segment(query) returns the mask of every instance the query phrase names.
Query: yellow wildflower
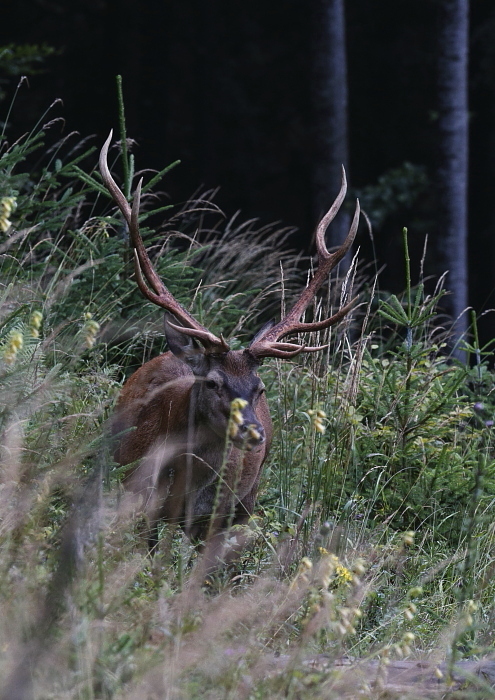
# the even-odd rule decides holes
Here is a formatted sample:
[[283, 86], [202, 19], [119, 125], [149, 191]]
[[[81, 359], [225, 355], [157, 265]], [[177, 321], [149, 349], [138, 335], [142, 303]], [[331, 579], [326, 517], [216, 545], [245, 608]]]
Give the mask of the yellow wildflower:
[[8, 338], [7, 343], [3, 350], [3, 358], [6, 363], [10, 365], [14, 364], [15, 360], [16, 360], [18, 351], [23, 348], [24, 341], [22, 333], [17, 330], [13, 330], [10, 334]]
[[323, 422], [326, 418], [326, 413], [321, 409], [317, 409], [315, 410], [311, 409], [306, 412], [312, 419], [313, 429], [321, 434], [324, 434], [326, 429]]
[[96, 341], [96, 337], [100, 329], [100, 325], [93, 319], [93, 315], [89, 312], [85, 312], [84, 316], [85, 322], [83, 327], [83, 331], [85, 335], [85, 344], [87, 348], [92, 348]]
[[43, 317], [42, 313], [39, 311], [34, 311], [31, 315], [29, 321], [29, 328], [31, 337], [35, 338], [39, 338], [39, 329], [41, 325]]
[[260, 436], [261, 437], [259, 432], [254, 425], [250, 425], [248, 428], [248, 433], [249, 437], [253, 440], [260, 440]]
[[12, 222], [8, 218], [17, 206], [15, 197], [4, 197], [0, 199], [0, 231], [6, 233], [11, 226]]
[[247, 401], [241, 398], [235, 398], [231, 403], [231, 409], [229, 425], [228, 430], [229, 437], [233, 439], [237, 436], [238, 426], [243, 424], [244, 419], [242, 415], [242, 410], [248, 405]]
[[353, 578], [352, 572], [344, 566], [339, 563], [336, 567], [336, 574], [340, 582], [344, 583], [351, 582]]

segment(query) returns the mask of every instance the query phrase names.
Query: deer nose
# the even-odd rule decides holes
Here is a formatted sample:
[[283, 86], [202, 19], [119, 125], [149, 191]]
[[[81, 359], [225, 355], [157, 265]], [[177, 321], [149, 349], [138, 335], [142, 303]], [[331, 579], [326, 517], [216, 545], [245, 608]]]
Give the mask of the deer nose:
[[250, 448], [257, 446], [265, 441], [265, 433], [261, 424], [257, 423], [244, 423], [238, 427], [239, 436], [246, 444]]

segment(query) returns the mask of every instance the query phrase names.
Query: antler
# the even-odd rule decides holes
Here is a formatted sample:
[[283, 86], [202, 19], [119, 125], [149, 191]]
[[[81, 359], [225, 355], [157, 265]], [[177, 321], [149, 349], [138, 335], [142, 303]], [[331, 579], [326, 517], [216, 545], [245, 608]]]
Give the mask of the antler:
[[155, 304], [165, 309], [174, 315], [182, 325], [176, 325], [168, 321], [169, 326], [200, 341], [208, 354], [223, 354], [229, 351], [229, 346], [223, 337], [218, 338], [196, 320], [173, 296], [165, 286], [157, 274], [146, 251], [140, 234], [138, 220], [142, 179], [138, 183], [134, 196], [132, 209], [110, 173], [107, 160], [108, 150], [113, 134], [113, 129], [101, 150], [99, 162], [99, 166], [103, 181], [122, 213], [128, 225], [130, 236], [134, 249], [134, 256], [136, 280], [143, 295]]
[[278, 324], [267, 327], [256, 336], [249, 347], [249, 353], [257, 359], [268, 357], [291, 358], [302, 352], [315, 352], [327, 346], [312, 347], [279, 341], [291, 333], [316, 331], [325, 329], [339, 322], [350, 310], [356, 301], [357, 297], [329, 318], [311, 323], [304, 323], [299, 320], [330, 272], [346, 254], [354, 240], [359, 222], [360, 210], [359, 201], [356, 202], [356, 208], [351, 226], [344, 242], [334, 253], [328, 253], [325, 242], [325, 234], [328, 227], [335, 217], [339, 210], [345, 197], [347, 185], [344, 167], [342, 170], [342, 183], [339, 193], [331, 207], [319, 223], [316, 233], [316, 242], [318, 257], [318, 267], [312, 278], [292, 308]]

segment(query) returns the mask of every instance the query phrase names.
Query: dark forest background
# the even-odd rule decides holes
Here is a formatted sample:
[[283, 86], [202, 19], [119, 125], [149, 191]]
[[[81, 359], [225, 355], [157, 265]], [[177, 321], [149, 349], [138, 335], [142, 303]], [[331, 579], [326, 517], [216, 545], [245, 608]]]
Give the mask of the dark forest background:
[[[46, 44], [57, 49], [44, 63], [43, 71], [30, 77], [17, 96], [7, 132], [9, 140], [29, 130], [56, 97], [64, 102], [50, 116], [64, 116], [65, 131], [78, 130], [82, 136], [93, 135], [97, 147], [118, 124], [115, 75], [123, 75], [128, 135], [136, 140], [136, 167], [160, 169], [178, 157], [183, 162], [168, 178], [166, 186], [172, 202], [182, 202], [199, 188], [220, 188], [216, 201], [228, 215], [240, 208], [243, 217], [298, 227], [290, 243], [309, 252], [316, 220], [336, 194], [335, 166], [345, 159], [352, 193], [360, 195], [373, 226], [378, 266], [384, 265], [380, 287], [396, 292], [405, 287], [401, 227], [409, 227], [414, 271], [418, 272], [425, 235], [430, 235], [426, 273], [437, 276], [444, 271], [445, 248], [452, 248], [445, 234], [438, 177], [445, 151], [441, 149], [439, 68], [446, 7], [455, 6], [454, 0], [348, 0], [345, 4], [345, 73], [335, 93], [347, 101], [347, 134], [343, 157], [335, 144], [333, 154], [325, 153], [325, 110], [314, 75], [320, 59], [333, 51], [335, 38], [320, 32], [322, 14], [330, 4], [321, 0], [244, 3], [222, 0], [3, 0], [0, 44]], [[473, 0], [469, 9], [469, 99], [468, 240], [469, 302], [480, 316], [481, 339], [485, 342], [495, 334], [495, 315], [483, 314], [495, 304], [494, 286], [495, 246], [495, 7], [493, 0]], [[358, 238], [364, 260], [372, 260], [374, 251], [364, 225]], [[322, 192], [321, 169], [331, 159], [327, 192]], [[4, 82], [7, 106], [19, 79]]]

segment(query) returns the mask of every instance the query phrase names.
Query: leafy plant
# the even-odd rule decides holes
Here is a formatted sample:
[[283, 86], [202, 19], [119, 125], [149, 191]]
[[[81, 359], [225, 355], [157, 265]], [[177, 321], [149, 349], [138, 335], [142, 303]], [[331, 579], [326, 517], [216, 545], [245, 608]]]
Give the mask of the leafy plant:
[[[406, 286], [403, 295], [367, 294], [364, 314], [328, 333], [329, 346], [322, 357], [268, 362], [261, 368], [274, 420], [274, 438], [256, 515], [250, 525], [252, 541], [236, 568], [206, 582], [194, 579], [196, 555], [188, 541], [165, 524], [160, 554], [151, 562], [140, 535], [136, 504], [122, 491], [112, 459], [105, 426], [125, 373], [163, 347], [159, 312], [142, 300], [133, 281], [125, 227], [103, 196], [91, 149], [66, 139], [47, 147], [50, 131], [34, 132], [0, 153], [1, 198], [16, 200], [4, 209], [0, 256], [0, 665], [1, 697], [118, 697], [285, 698], [428, 697], [429, 685], [389, 685], [385, 672], [403, 657], [428, 664], [446, 697], [454, 685], [443, 685], [462, 657], [482, 656], [492, 647], [495, 588], [493, 580], [495, 466], [493, 436], [494, 403], [490, 348], [480, 348], [473, 318], [473, 338], [466, 345], [472, 368], [451, 359], [437, 312], [442, 284], [428, 297], [421, 281], [413, 286], [405, 232]], [[286, 232], [222, 216], [209, 192], [169, 211], [169, 220], [155, 229], [152, 224], [161, 213], [149, 188], [143, 202], [142, 234], [155, 265], [171, 290], [214, 330], [246, 335], [278, 310], [281, 282], [279, 259], [284, 258], [283, 289], [288, 298], [301, 283], [295, 255], [280, 253]], [[135, 170], [129, 155], [123, 178], [132, 197]], [[472, 675], [461, 692], [473, 697], [484, 681]], [[333, 299], [320, 299], [313, 313], [334, 303]]]
[[419, 196], [425, 189], [428, 183], [428, 179], [424, 167], [406, 161], [399, 167], [390, 169], [380, 176], [376, 184], [367, 186], [356, 192], [360, 200], [363, 209], [368, 215], [375, 227], [379, 229], [387, 217], [393, 214], [401, 207], [411, 208]]
[[6, 93], [2, 86], [7, 84], [12, 77], [31, 75], [35, 75], [43, 71], [43, 64], [47, 58], [56, 52], [55, 48], [51, 47], [46, 44], [39, 45], [11, 43], [0, 47], [0, 101], [6, 98]]

